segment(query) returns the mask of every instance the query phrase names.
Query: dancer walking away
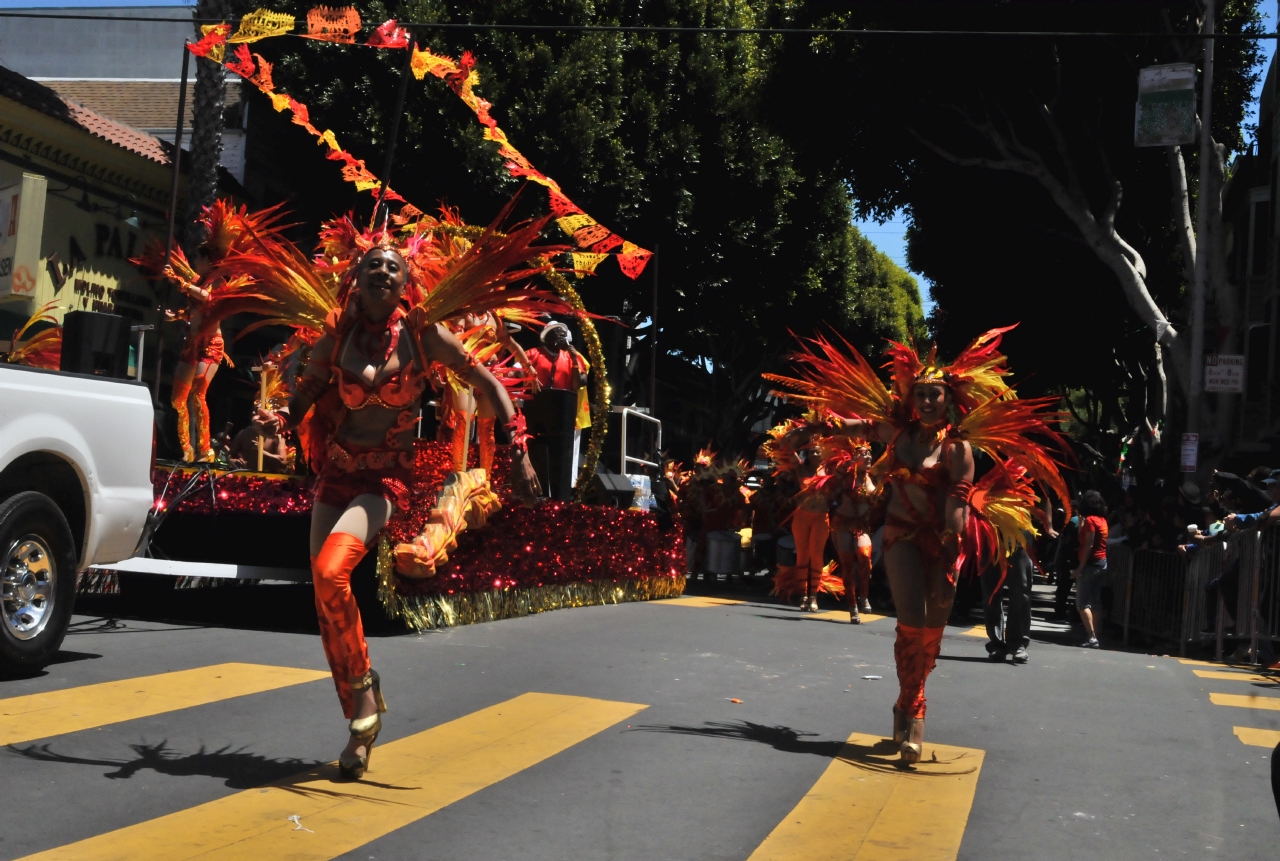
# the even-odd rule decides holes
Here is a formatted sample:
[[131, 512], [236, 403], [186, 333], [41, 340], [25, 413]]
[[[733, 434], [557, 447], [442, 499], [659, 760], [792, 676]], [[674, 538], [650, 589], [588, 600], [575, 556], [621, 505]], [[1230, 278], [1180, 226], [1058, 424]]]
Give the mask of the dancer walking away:
[[[322, 640], [351, 736], [339, 759], [341, 775], [352, 780], [364, 775], [385, 709], [377, 673], [372, 670], [358, 610], [350, 585], [351, 574], [395, 509], [408, 509], [416, 420], [432, 362], [440, 363], [473, 387], [478, 400], [498, 418], [500, 432], [515, 448], [511, 479], [517, 492], [530, 504], [538, 495], [537, 479], [523, 448], [523, 418], [516, 412], [500, 381], [472, 358], [440, 321], [472, 309], [485, 310], [485, 297], [500, 291], [512, 266], [523, 266], [543, 249], [529, 246], [542, 226], [536, 222], [486, 246], [482, 239], [442, 280], [447, 286], [416, 285], [426, 298], [406, 313], [402, 300], [410, 282], [409, 249], [397, 248], [387, 233], [375, 237], [375, 246], [358, 258], [354, 286], [343, 307], [332, 312], [288, 407], [278, 413], [260, 410], [256, 422], [271, 433], [297, 426], [313, 405], [334, 403], [334, 398], [321, 399], [334, 389], [340, 400], [337, 410], [314, 423], [327, 428], [312, 517], [310, 548]], [[523, 269], [524, 277], [538, 270]]]
[[838, 596], [844, 593], [844, 583], [824, 569], [825, 550], [831, 533], [829, 513], [838, 488], [823, 468], [823, 434], [830, 434], [830, 429], [811, 415], [803, 419], [788, 421], [770, 430], [764, 450], [773, 465], [775, 477], [781, 478], [787, 473], [794, 473], [800, 488], [793, 498], [795, 507], [789, 518], [796, 549], [795, 566], [778, 565], [772, 594], [785, 598], [802, 591], [801, 611], [819, 612], [818, 593], [822, 591]]
[[836, 507], [830, 518], [833, 538], [846, 591], [851, 624], [861, 624], [861, 612], [870, 612], [869, 593], [872, 569], [871, 517], [877, 490], [869, 475], [871, 447], [863, 442], [844, 437], [832, 437], [825, 441], [823, 471], [834, 478], [839, 490]]
[[[1055, 460], [1046, 445], [1066, 454], [1066, 444], [1046, 422], [1061, 420], [1061, 414], [1048, 411], [1057, 399], [1020, 400], [1003, 381], [1005, 358], [996, 351], [1005, 328], [980, 335], [951, 366], [940, 366], [933, 351], [923, 362], [913, 348], [893, 343], [887, 352], [895, 379], [892, 390], [885, 388], [864, 358], [845, 342], [843, 351], [821, 337], [795, 355], [799, 377], [766, 376], [788, 389], [777, 394], [825, 413], [832, 432], [886, 443], [886, 453], [873, 468], [875, 483], [888, 493], [884, 546], [885, 566], [898, 617], [894, 650], [900, 689], [894, 708], [894, 738], [905, 764], [917, 763], [923, 754], [926, 679], [935, 665], [954, 598], [958, 574], [969, 557], [980, 567], [994, 562], [1004, 570], [1009, 556], [1034, 534], [1035, 480], [1041, 481], [1061, 499], [1068, 498]], [[974, 450], [984, 451], [999, 465], [974, 486]]]

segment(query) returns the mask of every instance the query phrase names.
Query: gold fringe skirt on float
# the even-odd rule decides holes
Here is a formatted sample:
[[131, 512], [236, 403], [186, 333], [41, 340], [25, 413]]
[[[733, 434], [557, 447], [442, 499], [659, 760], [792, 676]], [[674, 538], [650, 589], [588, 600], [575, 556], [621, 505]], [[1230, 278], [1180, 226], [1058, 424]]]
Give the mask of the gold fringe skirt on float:
[[406, 596], [396, 590], [395, 563], [390, 542], [384, 534], [379, 541], [377, 567], [380, 599], [390, 618], [403, 620], [407, 626], [417, 631], [515, 618], [560, 609], [679, 597], [685, 591], [685, 576], [656, 575], [636, 578], [619, 584], [611, 581], [583, 582], [526, 587], [516, 587], [479, 592]]

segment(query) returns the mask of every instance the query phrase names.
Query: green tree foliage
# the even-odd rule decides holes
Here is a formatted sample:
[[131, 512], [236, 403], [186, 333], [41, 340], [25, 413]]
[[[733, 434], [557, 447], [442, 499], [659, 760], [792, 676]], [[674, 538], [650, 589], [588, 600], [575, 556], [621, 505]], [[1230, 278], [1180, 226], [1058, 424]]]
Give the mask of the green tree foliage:
[[[768, 412], [759, 372], [779, 367], [795, 333], [805, 335], [827, 324], [870, 350], [886, 337], [907, 338], [923, 329], [915, 281], [872, 248], [851, 225], [852, 201], [845, 176], [834, 162], [803, 153], [815, 129], [774, 123], [764, 107], [787, 45], [781, 37], [612, 33], [447, 31], [415, 32], [419, 44], [453, 56], [470, 49], [479, 61], [480, 94], [494, 104], [493, 114], [515, 145], [587, 212], [632, 241], [659, 252], [659, 412], [684, 450], [713, 439], [725, 449], [745, 443], [745, 428]], [[411, 82], [391, 184], [425, 210], [438, 200], [458, 207], [469, 221], [485, 221], [516, 189], [472, 115], [441, 82]], [[260, 43], [274, 54], [277, 87], [310, 105], [314, 120], [380, 172], [404, 54], [291, 40]], [[406, 0], [400, 3], [356, 4], [367, 23], [396, 17], [404, 21], [742, 26], [788, 25], [801, 5], [787, 0], [641, 2], [572, 0]], [[632, 342], [645, 349], [653, 286], [650, 272], [630, 282], [608, 261], [581, 288], [589, 307], [637, 326]], [[622, 399], [647, 404], [648, 380], [633, 378]], [[311, 3], [279, 0], [269, 7], [302, 15]], [[546, 210], [541, 190], [527, 190], [529, 209]]]

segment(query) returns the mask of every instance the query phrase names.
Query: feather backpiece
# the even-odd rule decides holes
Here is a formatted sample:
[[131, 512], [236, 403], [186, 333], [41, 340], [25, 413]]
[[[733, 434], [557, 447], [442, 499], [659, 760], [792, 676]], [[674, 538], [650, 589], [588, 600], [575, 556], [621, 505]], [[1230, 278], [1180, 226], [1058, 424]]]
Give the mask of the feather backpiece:
[[[59, 369], [61, 362], [62, 330], [52, 312], [56, 307], [56, 299], [41, 306], [14, 334], [11, 348], [6, 357], [6, 362], [32, 367], [53, 370]], [[27, 333], [35, 325], [45, 323], [52, 324], [27, 338]]]
[[894, 398], [859, 351], [837, 334], [835, 343], [820, 335], [806, 342], [801, 340], [801, 346], [791, 357], [796, 364], [796, 377], [763, 373], [762, 378], [781, 386], [773, 393], [789, 401], [803, 404], [820, 413], [834, 413], [843, 418], [854, 418], [879, 422], [892, 422], [900, 416]]

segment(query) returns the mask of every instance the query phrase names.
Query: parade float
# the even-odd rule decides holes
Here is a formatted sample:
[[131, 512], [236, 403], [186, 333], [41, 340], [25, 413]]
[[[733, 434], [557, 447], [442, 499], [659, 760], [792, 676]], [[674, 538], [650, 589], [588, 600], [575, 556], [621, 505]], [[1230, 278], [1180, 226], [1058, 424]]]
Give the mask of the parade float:
[[[408, 51], [406, 70], [419, 81], [429, 78], [442, 80], [474, 113], [511, 175], [546, 189], [548, 216], [572, 243], [558, 248], [556, 261], [535, 266], [542, 292], [578, 322], [593, 372], [590, 387], [590, 432], [572, 501], [548, 501], [527, 508], [514, 498], [505, 481], [510, 464], [507, 453], [419, 438], [414, 446], [408, 511], [396, 514], [377, 540], [377, 595], [389, 616], [417, 629], [472, 623], [578, 606], [678, 596], [684, 589], [682, 538], [675, 531], [662, 532], [655, 518], [643, 511], [584, 504], [583, 496], [599, 460], [611, 403], [598, 332], [570, 279], [593, 274], [606, 259], [633, 280], [653, 255], [594, 220], [513, 146], [491, 115], [479, 85], [474, 58], [468, 52], [457, 60], [412, 46], [408, 33], [389, 21], [374, 29], [363, 45], [375, 50]], [[256, 468], [227, 469], [212, 460], [207, 415], [199, 385], [207, 364], [196, 364], [193, 393], [188, 373], [173, 393], [182, 428], [193, 418], [192, 433], [181, 434], [184, 463], [157, 464], [152, 475], [157, 495], [141, 557], [113, 567], [113, 572], [300, 580], [307, 569], [306, 536], [313, 501], [314, 477], [263, 472], [263, 444], [259, 441]], [[265, 322], [293, 326], [292, 362], [269, 356], [258, 369], [263, 381], [259, 406], [295, 386], [326, 312], [338, 304], [340, 258], [322, 242], [322, 251], [310, 263], [299, 252], [264, 239], [278, 220], [274, 212], [252, 214], [223, 207], [212, 232], [225, 241], [208, 264], [220, 281], [189, 264], [172, 242], [152, 251], [149, 265], [155, 276], [177, 283], [188, 300], [187, 313], [205, 322], [191, 330], [200, 339], [187, 363], [205, 362], [216, 370], [222, 348], [216, 321], [229, 313], [256, 314]], [[302, 26], [294, 17], [258, 9], [235, 24], [208, 25], [190, 53], [223, 64], [324, 145], [344, 178], [372, 196], [379, 230], [398, 231], [414, 242], [456, 243], [465, 252], [470, 242], [483, 242], [496, 228], [471, 227], [446, 213], [440, 221], [409, 202], [340, 145], [332, 131], [320, 129], [304, 104], [277, 90], [270, 62], [249, 50], [249, 43], [289, 35], [353, 46], [362, 26], [354, 8], [310, 10]], [[272, 299], [271, 276], [256, 272], [250, 257], [270, 258], [272, 266], [290, 273]], [[453, 262], [446, 255], [433, 258], [444, 273]], [[466, 423], [452, 434], [471, 438]]]

